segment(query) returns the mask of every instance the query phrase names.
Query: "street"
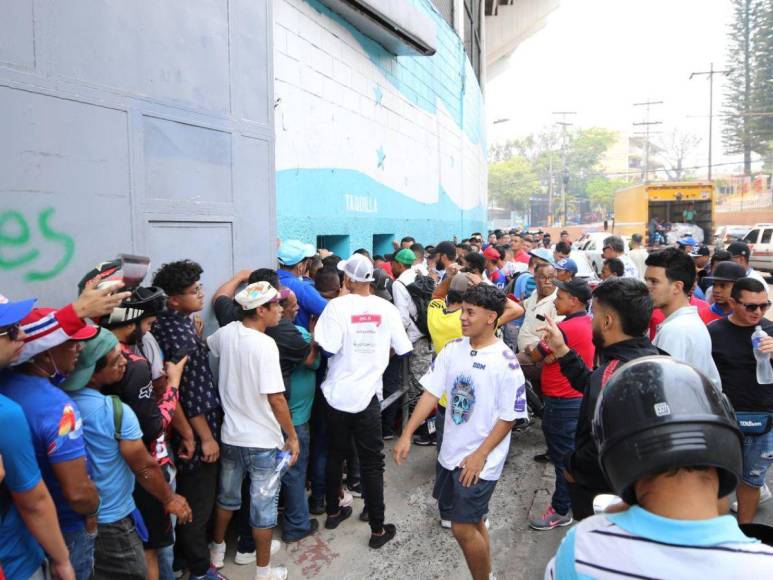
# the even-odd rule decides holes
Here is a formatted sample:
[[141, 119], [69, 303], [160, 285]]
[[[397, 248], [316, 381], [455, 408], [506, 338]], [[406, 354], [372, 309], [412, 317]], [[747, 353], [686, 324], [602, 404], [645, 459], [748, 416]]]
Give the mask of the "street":
[[[439, 527], [436, 503], [431, 496], [434, 477], [435, 447], [413, 447], [407, 464], [397, 467], [391, 457], [391, 442], [386, 443], [385, 497], [388, 522], [395, 523], [398, 531], [396, 539], [380, 551], [367, 548], [368, 526], [357, 519], [363, 505], [362, 499], [355, 499], [353, 516], [332, 532], [324, 529], [324, 516], [319, 516], [320, 532], [294, 545], [283, 544], [280, 553], [272, 558], [272, 563], [287, 565], [290, 578], [334, 578], [340, 580], [354, 580], [368, 578], [394, 578], [463, 580], [470, 577], [461, 552], [450, 531]], [[529, 530], [527, 522], [530, 512], [541, 513], [548, 503], [553, 484], [553, 466], [534, 462], [532, 456], [545, 450], [538, 420], [530, 428], [523, 432], [514, 432], [507, 463], [491, 501], [490, 533], [494, 575], [500, 580], [521, 580], [542, 578], [546, 564], [555, 552], [568, 527], [545, 532]], [[231, 580], [252, 580], [255, 567], [234, 565], [235, 538], [229, 538], [229, 550], [223, 573]], [[773, 502], [768, 502], [759, 508], [757, 521], [773, 524]], [[773, 486], [773, 473], [768, 474], [768, 484]], [[275, 539], [281, 536], [277, 528]]]

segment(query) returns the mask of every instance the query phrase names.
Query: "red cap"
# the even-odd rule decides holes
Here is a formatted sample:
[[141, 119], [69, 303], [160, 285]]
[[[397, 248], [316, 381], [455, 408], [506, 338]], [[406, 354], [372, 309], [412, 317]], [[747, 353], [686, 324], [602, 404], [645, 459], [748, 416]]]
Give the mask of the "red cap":
[[[44, 307], [33, 308], [33, 309], [21, 322], [22, 325], [28, 325], [39, 321], [58, 310], [57, 309]], [[97, 327], [86, 324], [79, 330], [69, 336], [69, 340], [82, 341], [86, 341], [92, 339], [98, 334], [99, 330]]]
[[488, 258], [488, 259], [497, 261], [501, 259], [501, 256], [498, 250], [496, 250], [493, 246], [489, 245], [483, 253], [484, 257]]

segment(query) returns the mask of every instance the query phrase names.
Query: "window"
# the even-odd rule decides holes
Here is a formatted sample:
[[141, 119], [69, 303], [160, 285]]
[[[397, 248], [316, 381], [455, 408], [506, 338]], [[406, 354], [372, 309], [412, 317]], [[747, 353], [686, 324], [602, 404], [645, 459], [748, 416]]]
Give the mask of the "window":
[[753, 229], [745, 236], [744, 241], [748, 243], [753, 243], [751, 244], [757, 243], [757, 239], [759, 234], [759, 230], [757, 229]]
[[374, 234], [372, 244], [372, 255], [381, 255], [383, 256], [394, 252], [394, 249], [392, 245], [392, 240], [394, 240], [394, 234]]
[[350, 256], [350, 244], [348, 235], [317, 235], [317, 248], [326, 249], [332, 252], [332, 253], [345, 259]]
[[762, 238], [760, 241], [761, 244], [766, 244], [770, 243], [771, 239], [772, 234], [773, 236], [773, 229], [765, 229], [763, 232]]

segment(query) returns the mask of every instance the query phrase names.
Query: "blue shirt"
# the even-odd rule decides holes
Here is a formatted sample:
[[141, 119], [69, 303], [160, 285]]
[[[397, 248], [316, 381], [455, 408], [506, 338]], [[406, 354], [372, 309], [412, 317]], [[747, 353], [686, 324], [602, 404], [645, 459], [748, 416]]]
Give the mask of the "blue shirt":
[[65, 531], [78, 531], [83, 529], [85, 518], [71, 509], [64, 496], [61, 485], [51, 465], [86, 457], [80, 414], [76, 406], [67, 394], [55, 386], [46, 378], [28, 375], [23, 373], [6, 371], [0, 375], [0, 392], [21, 406], [27, 419], [30, 429], [37, 462], [56, 507], [61, 529]]
[[713, 313], [726, 319], [729, 315], [729, 313], [725, 313], [719, 305], [719, 304], [715, 303], [711, 305], [710, 310]]
[[[94, 482], [98, 489], [102, 502], [97, 518], [98, 523], [103, 524], [112, 523], [128, 516], [134, 511], [135, 505], [132, 494], [135, 486], [135, 476], [121, 454], [119, 447], [119, 441], [115, 439], [115, 424], [112, 399], [91, 388], [85, 388], [71, 393], [71, 397], [79, 408], [82, 418], [86, 448]], [[121, 430], [121, 439], [132, 440], [142, 440], [142, 433], [136, 416], [129, 406], [122, 403], [123, 407]]]
[[695, 287], [694, 294], [696, 297], [702, 300], [706, 300], [706, 297], [704, 291], [699, 287], [701, 286], [696, 285]]
[[35, 457], [30, 431], [21, 407], [6, 397], [0, 394], [0, 449], [6, 474], [4, 480], [0, 485], [0, 559], [6, 578], [29, 578], [42, 563], [45, 554], [28, 531], [5, 489], [17, 493], [24, 493], [34, 488], [42, 479]]
[[528, 272], [523, 272], [517, 279], [514, 288], [513, 294], [522, 302], [526, 300], [533, 292], [536, 288], [536, 281], [532, 273]]
[[288, 288], [293, 291], [296, 296], [299, 306], [299, 310], [294, 322], [308, 330], [311, 316], [319, 317], [327, 304], [327, 300], [311, 285], [306, 283], [287, 270], [279, 269], [277, 273], [281, 285]]

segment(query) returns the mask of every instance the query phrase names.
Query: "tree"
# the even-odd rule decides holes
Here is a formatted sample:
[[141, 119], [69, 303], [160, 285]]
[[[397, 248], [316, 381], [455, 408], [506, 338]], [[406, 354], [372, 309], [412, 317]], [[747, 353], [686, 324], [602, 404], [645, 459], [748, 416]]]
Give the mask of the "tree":
[[730, 27], [730, 45], [728, 57], [729, 73], [729, 88], [726, 95], [724, 112], [726, 120], [723, 136], [726, 152], [733, 154], [743, 154], [745, 174], [751, 175], [752, 152], [765, 155], [768, 151], [773, 121], [769, 115], [773, 101], [771, 82], [773, 78], [773, 42], [773, 0], [734, 0], [734, 17]]
[[681, 181], [691, 179], [692, 175], [685, 169], [685, 161], [695, 150], [701, 142], [701, 138], [696, 135], [688, 133], [683, 133], [675, 129], [656, 142], [656, 154], [659, 159], [668, 179], [674, 181]]
[[597, 175], [589, 178], [586, 185], [586, 189], [591, 206], [595, 209], [603, 209], [608, 215], [613, 211], [614, 203], [614, 194], [617, 191], [629, 185], [626, 181], [618, 179], [610, 179], [602, 175]]
[[506, 160], [489, 165], [488, 188], [489, 196], [497, 206], [507, 209], [523, 212], [528, 208], [530, 197], [540, 189], [540, 183], [528, 160], [519, 156], [513, 156]]

